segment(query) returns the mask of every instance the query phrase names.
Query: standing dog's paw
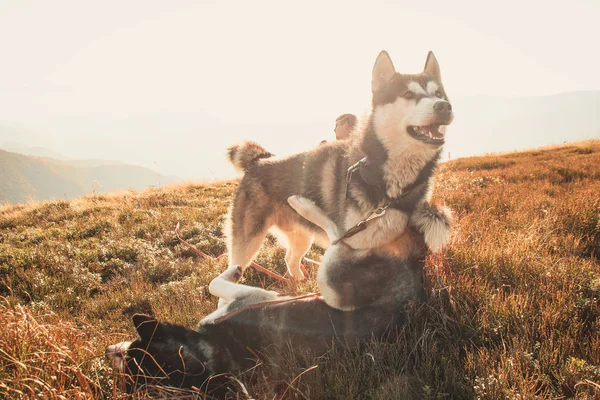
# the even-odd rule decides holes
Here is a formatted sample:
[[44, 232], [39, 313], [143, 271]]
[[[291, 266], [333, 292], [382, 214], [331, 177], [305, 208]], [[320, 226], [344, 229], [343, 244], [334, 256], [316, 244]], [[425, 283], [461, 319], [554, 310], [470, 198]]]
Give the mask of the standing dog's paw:
[[291, 279], [292, 281], [301, 282], [305, 281], [309, 276], [307, 270], [306, 272], [301, 269], [299, 275], [295, 275], [289, 274], [291, 275]]
[[217, 278], [222, 279], [229, 282], [236, 283], [242, 278], [243, 273], [243, 269], [238, 265], [234, 265], [236, 266], [231, 266], [217, 277]]
[[434, 252], [438, 251], [450, 240], [450, 231], [453, 220], [451, 210], [445, 206], [438, 206], [424, 203], [415, 210], [411, 216], [412, 223], [424, 236], [425, 242], [430, 249]]

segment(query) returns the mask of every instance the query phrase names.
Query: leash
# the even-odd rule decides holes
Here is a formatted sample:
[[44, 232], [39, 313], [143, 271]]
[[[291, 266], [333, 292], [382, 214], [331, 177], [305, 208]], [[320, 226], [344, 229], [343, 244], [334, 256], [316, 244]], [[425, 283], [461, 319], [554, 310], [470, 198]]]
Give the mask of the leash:
[[321, 293], [313, 293], [280, 300], [276, 300], [258, 303], [253, 304], [237, 309], [226, 314], [214, 320], [213, 323], [216, 324], [228, 319], [246, 310], [260, 308], [265, 307], [270, 305], [274, 305], [286, 303], [301, 300], [312, 298], [317, 298], [321, 297]]
[[387, 201], [383, 206], [379, 207], [371, 212], [366, 218], [358, 222], [355, 226], [351, 228], [347, 231], [339, 238], [332, 242], [332, 245], [336, 245], [344, 239], [351, 237], [367, 228], [367, 223], [373, 220], [381, 217], [385, 214], [386, 210], [390, 207], [391, 203]]

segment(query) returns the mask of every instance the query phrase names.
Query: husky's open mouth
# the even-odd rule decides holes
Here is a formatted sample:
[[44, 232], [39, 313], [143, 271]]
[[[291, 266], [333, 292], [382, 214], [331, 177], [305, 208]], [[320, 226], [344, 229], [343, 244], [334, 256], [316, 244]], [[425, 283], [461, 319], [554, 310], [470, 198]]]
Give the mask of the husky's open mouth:
[[445, 140], [446, 125], [437, 125], [433, 125], [425, 126], [408, 126], [407, 131], [413, 138], [418, 140], [429, 144], [440, 145], [444, 144]]

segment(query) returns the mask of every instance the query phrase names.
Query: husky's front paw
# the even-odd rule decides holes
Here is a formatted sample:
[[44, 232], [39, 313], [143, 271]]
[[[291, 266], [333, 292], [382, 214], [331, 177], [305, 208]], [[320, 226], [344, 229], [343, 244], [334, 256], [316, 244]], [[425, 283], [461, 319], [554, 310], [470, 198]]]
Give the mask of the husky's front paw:
[[451, 210], [445, 206], [438, 206], [427, 203], [423, 203], [420, 207], [417, 208], [411, 216], [412, 223], [424, 236], [425, 242], [432, 251], [436, 252], [442, 248], [450, 240], [450, 230], [453, 220]]

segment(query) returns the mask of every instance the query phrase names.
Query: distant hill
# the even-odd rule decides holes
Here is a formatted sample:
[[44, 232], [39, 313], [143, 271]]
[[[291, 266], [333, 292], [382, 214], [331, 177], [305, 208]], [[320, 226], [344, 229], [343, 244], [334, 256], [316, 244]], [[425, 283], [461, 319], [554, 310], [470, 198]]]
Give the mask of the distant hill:
[[[337, 115], [323, 115], [303, 116], [292, 120], [270, 119], [267, 111], [253, 122], [221, 120], [199, 111], [164, 111], [130, 112], [125, 118], [102, 112], [68, 115], [42, 120], [35, 116], [27, 121], [0, 121], [0, 149], [5, 142], [21, 143], [25, 149], [4, 149], [24, 154], [58, 159], [91, 158], [119, 160], [129, 164], [144, 166], [168, 175], [182, 176], [186, 179], [203, 180], [227, 179], [237, 177], [236, 173], [226, 160], [225, 151], [228, 146], [243, 140], [256, 141], [279, 157], [314, 148], [322, 139], [333, 140], [333, 122]], [[450, 152], [451, 159], [470, 156], [519, 150], [596, 138], [600, 138], [600, 91], [578, 91], [547, 96], [527, 97], [505, 97], [485, 96], [455, 97], [450, 94], [456, 118], [450, 127], [443, 155], [445, 160]], [[368, 102], [370, 94], [365, 94], [363, 101]], [[356, 109], [350, 110], [360, 115], [362, 110]], [[50, 154], [43, 149], [61, 154]], [[312, 106], [308, 101], [306, 107]]]
[[128, 189], [140, 190], [153, 186], [160, 186], [175, 183], [175, 178], [167, 177], [149, 169], [113, 161], [92, 160], [72, 161], [67, 161], [26, 156], [21, 154], [0, 150], [0, 202], [19, 203], [31, 201], [71, 198], [95, 193], [99, 194]]
[[35, 157], [51, 163], [58, 163], [64, 165], [69, 165], [75, 167], [90, 167], [113, 166], [124, 166], [131, 165], [124, 162], [116, 160], [90, 159], [76, 160], [65, 156], [47, 147], [37, 146], [28, 146], [16, 141], [8, 141], [0, 145], [0, 150], [4, 150], [13, 153], [17, 153], [22, 155]]
[[0, 149], [15, 153], [24, 154], [22, 155], [37, 157], [43, 157], [55, 159], [60, 160], [67, 160], [68, 158], [52, 150], [45, 147], [39, 146], [26, 146], [20, 143], [16, 142], [9, 142], [4, 143], [0, 145]]

